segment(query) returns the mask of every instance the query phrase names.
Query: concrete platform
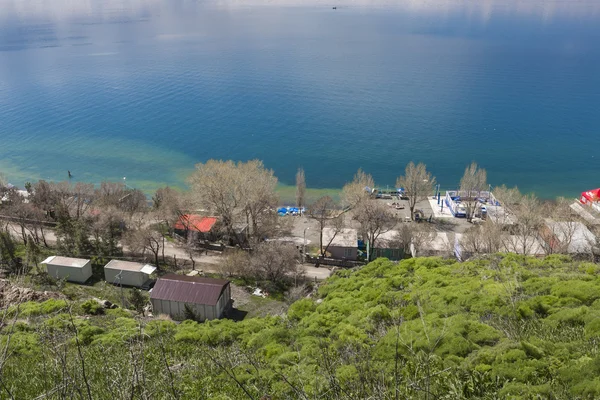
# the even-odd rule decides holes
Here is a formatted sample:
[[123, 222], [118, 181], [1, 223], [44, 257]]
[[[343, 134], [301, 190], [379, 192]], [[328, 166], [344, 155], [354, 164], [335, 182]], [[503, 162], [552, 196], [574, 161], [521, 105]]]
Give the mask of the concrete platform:
[[[433, 212], [434, 217], [437, 218], [455, 218], [452, 214], [449, 209], [443, 201], [443, 197], [440, 201], [440, 202], [439, 206], [437, 203], [437, 199], [435, 199], [429, 198], [428, 201]], [[443, 209], [442, 206], [442, 202], [443, 204]]]

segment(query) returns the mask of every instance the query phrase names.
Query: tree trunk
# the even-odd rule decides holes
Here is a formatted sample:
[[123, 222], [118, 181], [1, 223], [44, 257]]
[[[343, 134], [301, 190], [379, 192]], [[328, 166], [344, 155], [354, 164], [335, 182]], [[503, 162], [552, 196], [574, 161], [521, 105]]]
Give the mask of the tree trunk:
[[21, 232], [23, 243], [25, 246], [27, 243], [27, 236], [25, 230], [24, 224], [20, 224]]
[[41, 232], [42, 241], [45, 247], [49, 247], [47, 243], [45, 235], [43, 226], [40, 226], [40, 234]]
[[153, 250], [156, 266], [158, 269], [159, 265], [159, 251], [157, 248], [156, 251]]

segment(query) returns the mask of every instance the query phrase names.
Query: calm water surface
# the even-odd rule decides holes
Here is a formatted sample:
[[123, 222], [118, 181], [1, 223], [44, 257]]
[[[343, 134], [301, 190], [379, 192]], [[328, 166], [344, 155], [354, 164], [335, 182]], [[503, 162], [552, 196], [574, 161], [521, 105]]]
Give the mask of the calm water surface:
[[128, 184], [148, 190], [165, 183], [183, 185], [194, 164], [212, 158], [243, 160], [261, 158], [285, 184], [293, 184], [296, 168], [304, 166], [309, 187], [340, 188], [360, 167], [373, 174], [378, 183], [392, 186], [408, 161], [425, 161], [444, 188], [456, 185], [466, 165], [474, 160], [487, 169], [491, 184], [507, 183], [543, 196], [570, 195], [600, 185], [600, 6], [597, 2], [510, 1], [466, 2], [351, 2], [335, 11], [325, 2], [244, 5], [240, 2], [92, 0], [88, 2], [0, 0], [0, 168], [13, 184], [42, 178], [62, 181], [70, 169], [77, 180], [96, 182], [126, 178]]

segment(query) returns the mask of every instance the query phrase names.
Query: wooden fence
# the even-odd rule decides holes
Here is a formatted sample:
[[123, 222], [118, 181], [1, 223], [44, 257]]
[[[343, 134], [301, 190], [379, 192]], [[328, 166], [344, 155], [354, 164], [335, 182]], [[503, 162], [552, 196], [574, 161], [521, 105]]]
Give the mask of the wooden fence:
[[329, 258], [321, 257], [314, 257], [307, 255], [305, 258], [305, 262], [308, 263], [323, 265], [328, 266], [335, 266], [347, 268], [352, 268], [365, 265], [367, 263], [360, 261], [346, 260]]

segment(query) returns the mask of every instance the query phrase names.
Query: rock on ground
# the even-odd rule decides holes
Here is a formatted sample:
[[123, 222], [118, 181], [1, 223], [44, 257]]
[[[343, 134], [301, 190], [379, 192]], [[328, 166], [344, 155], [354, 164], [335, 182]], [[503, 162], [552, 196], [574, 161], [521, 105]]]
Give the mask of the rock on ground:
[[4, 307], [28, 301], [44, 301], [50, 299], [67, 299], [63, 294], [57, 292], [43, 291], [36, 291], [30, 288], [22, 287], [13, 284], [9, 281], [4, 279], [0, 279], [0, 307]]

